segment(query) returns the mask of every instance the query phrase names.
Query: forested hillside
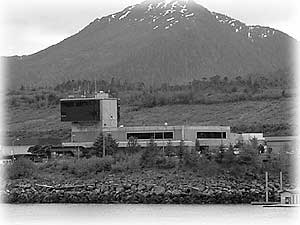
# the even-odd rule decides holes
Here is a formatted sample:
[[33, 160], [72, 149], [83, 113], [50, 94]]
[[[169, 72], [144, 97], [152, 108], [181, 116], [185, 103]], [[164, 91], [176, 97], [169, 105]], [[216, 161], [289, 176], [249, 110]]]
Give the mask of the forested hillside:
[[19, 89], [7, 93], [8, 125], [9, 137], [46, 137], [53, 136], [64, 139], [69, 137], [70, 124], [60, 122], [59, 99], [69, 95], [78, 96], [93, 96], [95, 89], [110, 92], [111, 96], [121, 98], [121, 124], [126, 126], [162, 124], [167, 121], [171, 125], [193, 124], [206, 125], [231, 125], [234, 132], [263, 132], [267, 135], [292, 135], [294, 108], [294, 97], [292, 85], [288, 78], [292, 75], [287, 71], [279, 71], [270, 79], [258, 76], [249, 76], [246, 80], [239, 76], [231, 80], [226, 77], [215, 76], [194, 81], [181, 85], [172, 85], [165, 82], [156, 88], [142, 82], [122, 82], [114, 78], [109, 82], [102, 80], [94, 81], [90, 80], [71, 80], [52, 87], [40, 87], [32, 88], [23, 86]]

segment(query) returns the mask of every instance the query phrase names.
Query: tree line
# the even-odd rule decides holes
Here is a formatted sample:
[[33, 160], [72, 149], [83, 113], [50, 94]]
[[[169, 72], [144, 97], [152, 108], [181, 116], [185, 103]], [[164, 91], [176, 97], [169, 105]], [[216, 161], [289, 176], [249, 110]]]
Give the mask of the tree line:
[[196, 79], [184, 84], [175, 84], [165, 83], [152, 85], [139, 81], [132, 81], [117, 79], [113, 77], [110, 81], [100, 79], [94, 80], [68, 80], [54, 86], [48, 87], [29, 87], [21, 86], [19, 90], [12, 90], [8, 93], [9, 97], [9, 105], [15, 107], [22, 105], [32, 105], [38, 108], [51, 106], [59, 104], [59, 98], [67, 97], [67, 95], [86, 96], [93, 96], [96, 90], [101, 90], [110, 93], [111, 96], [120, 98], [122, 105], [128, 105], [142, 107], [150, 107], [166, 105], [183, 104], [211, 104], [242, 101], [249, 100], [257, 100], [278, 99], [292, 96], [289, 90], [292, 88], [291, 73], [287, 70], [279, 70], [267, 76], [263, 76], [258, 74], [251, 74], [246, 77], [238, 76], [230, 80], [226, 75], [222, 77], [218, 75]]

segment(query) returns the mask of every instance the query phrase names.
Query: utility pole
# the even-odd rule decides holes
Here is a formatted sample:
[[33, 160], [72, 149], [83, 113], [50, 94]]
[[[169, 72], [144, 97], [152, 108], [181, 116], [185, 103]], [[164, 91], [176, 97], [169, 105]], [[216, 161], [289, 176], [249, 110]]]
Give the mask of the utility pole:
[[168, 125], [168, 124], [166, 121], [164, 124], [163, 138], [163, 147], [162, 145], [163, 149], [163, 153], [165, 153], [165, 135], [166, 129]]
[[266, 202], [268, 202], [268, 173], [266, 170], [265, 174], [266, 186]]
[[79, 160], [79, 145], [77, 148], [77, 160]]
[[102, 148], [103, 146], [102, 152], [103, 150], [103, 156], [104, 158], [106, 154], [105, 149], [105, 136], [103, 131], [103, 144]]
[[14, 150], [15, 146], [15, 142], [20, 140], [21, 139], [17, 138], [11, 143], [13, 144], [12, 147], [12, 156], [13, 162], [15, 159], [15, 154]]
[[280, 191], [284, 190], [283, 189], [283, 182], [282, 171], [280, 171]]

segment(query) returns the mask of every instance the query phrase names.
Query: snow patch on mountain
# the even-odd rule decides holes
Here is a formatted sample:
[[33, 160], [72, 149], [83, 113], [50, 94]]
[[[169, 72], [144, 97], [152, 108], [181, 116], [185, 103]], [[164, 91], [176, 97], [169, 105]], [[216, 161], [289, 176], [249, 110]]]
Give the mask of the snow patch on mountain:
[[190, 13], [192, 14], [185, 15], [185, 17], [189, 17], [194, 16], [194, 13]]
[[153, 9], [153, 5], [151, 4], [149, 4], [147, 10], [147, 11], [151, 11]]
[[240, 33], [245, 36], [252, 41], [271, 37], [275, 33], [274, 29], [266, 27], [256, 26], [251, 26], [253, 25], [248, 26], [245, 24], [237, 20], [231, 18], [225, 15], [219, 13], [211, 12], [211, 13], [219, 23], [230, 26], [232, 30], [236, 33]]
[[127, 11], [126, 13], [119, 17], [119, 20], [121, 20], [125, 18], [126, 16], [127, 18], [127, 15], [132, 11]]

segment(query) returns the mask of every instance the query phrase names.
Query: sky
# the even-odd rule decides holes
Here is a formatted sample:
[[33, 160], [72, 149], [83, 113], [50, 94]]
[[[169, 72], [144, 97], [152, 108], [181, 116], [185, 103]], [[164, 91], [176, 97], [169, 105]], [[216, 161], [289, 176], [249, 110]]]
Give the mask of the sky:
[[[76, 0], [2, 0], [0, 10], [1, 43], [0, 55], [4, 56], [19, 55], [26, 55], [31, 54], [46, 48], [61, 41], [66, 38], [78, 32], [95, 19], [123, 10], [125, 7], [143, 2], [140, 0], [86, 0], [82, 1]], [[249, 25], [262, 25], [271, 27], [282, 31], [299, 40], [300, 40], [300, 32], [297, 26], [299, 7], [297, 0], [253, 0], [249, 1], [245, 0], [194, 0], [198, 3], [210, 10], [222, 13], [244, 22]]]

